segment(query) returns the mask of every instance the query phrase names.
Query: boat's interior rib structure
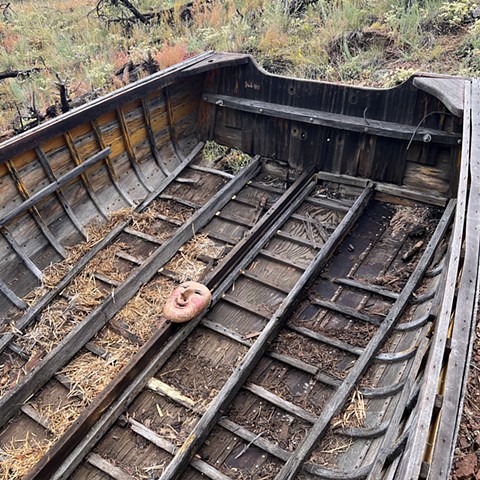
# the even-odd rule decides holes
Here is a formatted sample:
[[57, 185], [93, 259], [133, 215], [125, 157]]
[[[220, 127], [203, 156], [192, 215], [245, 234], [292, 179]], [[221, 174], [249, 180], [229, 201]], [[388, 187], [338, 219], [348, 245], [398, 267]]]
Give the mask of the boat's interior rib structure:
[[[250, 56], [208, 52], [183, 62], [76, 109], [0, 145], [0, 259], [0, 306], [0, 478], [97, 480], [168, 479], [330, 480], [448, 478], [462, 409], [478, 301], [480, 170], [480, 84], [477, 80], [418, 74], [394, 89], [372, 89], [287, 78], [265, 73]], [[212, 290], [212, 303], [203, 314], [181, 326], [162, 319], [162, 306], [172, 289], [184, 280], [200, 280]]]

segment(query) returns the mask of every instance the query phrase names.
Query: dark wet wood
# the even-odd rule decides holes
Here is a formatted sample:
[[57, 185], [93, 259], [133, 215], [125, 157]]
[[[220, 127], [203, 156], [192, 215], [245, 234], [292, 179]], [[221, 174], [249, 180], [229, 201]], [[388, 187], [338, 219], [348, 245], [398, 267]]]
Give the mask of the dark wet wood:
[[258, 101], [242, 99], [220, 95], [205, 94], [204, 100], [219, 107], [232, 108], [248, 112], [280, 118], [299, 121], [315, 125], [337, 128], [375, 135], [385, 136], [389, 138], [394, 138], [423, 141], [425, 135], [431, 136], [428, 141], [437, 142], [441, 144], [456, 144], [461, 136], [448, 134], [444, 132], [423, 128], [415, 128], [408, 125], [397, 124], [363, 119], [355, 117], [330, 113], [325, 115], [316, 110], [305, 109]]

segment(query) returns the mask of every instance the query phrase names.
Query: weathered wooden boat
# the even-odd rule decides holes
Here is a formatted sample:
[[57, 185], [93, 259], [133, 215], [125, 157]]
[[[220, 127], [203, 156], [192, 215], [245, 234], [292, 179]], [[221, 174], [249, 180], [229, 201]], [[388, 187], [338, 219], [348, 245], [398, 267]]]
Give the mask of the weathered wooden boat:
[[[480, 87], [477, 80], [420, 74], [392, 89], [369, 89], [273, 76], [261, 70], [250, 56], [209, 52], [188, 60], [56, 118], [1, 145], [1, 297], [2, 307], [0, 399], [2, 478], [75, 479], [374, 479], [448, 478], [461, 415], [478, 300], [479, 121]], [[202, 280], [213, 292], [212, 306], [193, 320], [180, 326], [160, 321], [163, 301], [174, 286], [186, 279]], [[224, 167], [241, 162], [246, 166], [235, 176]]]

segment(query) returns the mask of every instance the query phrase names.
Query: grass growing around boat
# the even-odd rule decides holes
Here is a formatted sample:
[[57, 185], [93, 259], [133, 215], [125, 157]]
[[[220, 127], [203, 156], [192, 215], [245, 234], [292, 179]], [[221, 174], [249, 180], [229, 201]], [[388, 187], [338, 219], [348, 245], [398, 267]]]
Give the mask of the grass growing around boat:
[[0, 107], [3, 113], [0, 123], [0, 130], [8, 130], [12, 125], [20, 131], [72, 105], [76, 98], [90, 98], [106, 91], [115, 89], [132, 80], [206, 50], [251, 53], [261, 66], [271, 72], [304, 78], [379, 86], [391, 86], [404, 80], [417, 70], [466, 75], [480, 75], [480, 35], [479, 6], [477, 0], [406, 0], [393, 4], [388, 0], [295, 0], [195, 1], [186, 9], [183, 1], [131, 0], [132, 9], [126, 7], [127, 2], [104, 0], [25, 0], [1, 5], [3, 20], [0, 26], [0, 78]]

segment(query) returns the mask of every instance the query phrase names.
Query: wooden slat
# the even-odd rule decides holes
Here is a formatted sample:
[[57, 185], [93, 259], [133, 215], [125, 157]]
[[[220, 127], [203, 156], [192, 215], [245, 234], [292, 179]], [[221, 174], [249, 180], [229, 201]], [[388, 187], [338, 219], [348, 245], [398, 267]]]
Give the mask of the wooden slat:
[[353, 366], [350, 370], [342, 384], [334, 394], [318, 420], [297, 448], [292, 456], [275, 478], [279, 480], [293, 480], [320, 437], [325, 434], [332, 419], [338, 413], [345, 403], [361, 377], [371, 363], [375, 354], [381, 347], [408, 304], [413, 292], [419, 284], [450, 224], [455, 208], [455, 202], [451, 201], [444, 213], [423, 255], [406, 284], [401, 294], [378, 329], [376, 333]]
[[[173, 455], [178, 451], [178, 448], [157, 434], [140, 423], [133, 419], [129, 418], [128, 420], [133, 431], [169, 453]], [[212, 480], [231, 480], [230, 478], [204, 461], [199, 459], [193, 459], [190, 465], [206, 477]]]
[[455, 146], [460, 138], [458, 135], [439, 130], [424, 128], [419, 128], [409, 125], [370, 119], [367, 124], [364, 118], [302, 108], [279, 104], [215, 94], [203, 94], [204, 100], [217, 106], [230, 108], [252, 113], [317, 125], [352, 131], [367, 134], [382, 136], [392, 138], [408, 140], [412, 139], [416, 141], [423, 142], [424, 135], [430, 135], [431, 142]]
[[[52, 247], [62, 258], [66, 258], [66, 252], [44, 221], [35, 205], [35, 202], [25, 209], [29, 212], [37, 225]], [[9, 173], [13, 179], [19, 193], [25, 201], [19, 206], [21, 207], [31, 199], [31, 196], [14, 165], [10, 160], [5, 162]], [[7, 224], [0, 221], [0, 228]]]
[[312, 262], [273, 316], [239, 365], [226, 382], [216, 397], [210, 404], [206, 412], [193, 429], [186, 441], [167, 467], [163, 475], [163, 480], [172, 480], [178, 478], [186, 468], [196, 452], [208, 435], [223, 412], [239, 390], [265, 351], [269, 342], [278, 331], [286, 317], [293, 307], [298, 294], [326, 263], [336, 248], [340, 240], [344, 238], [362, 213], [372, 194], [372, 188], [370, 187], [365, 190], [345, 217], [319, 253]]
[[310, 413], [304, 409], [296, 405], [291, 402], [287, 401], [276, 395], [264, 388], [258, 385], [251, 383], [247, 383], [243, 388], [248, 391], [291, 414], [308, 422], [313, 424], [317, 421], [318, 417]]
[[[111, 182], [119, 194], [125, 201], [129, 205], [134, 207], [135, 203], [123, 186], [122, 186], [116, 173], [109, 155], [104, 158], [107, 172]], [[98, 144], [103, 151], [106, 147], [105, 143], [103, 139], [103, 134], [99, 125], [96, 120], [92, 120], [90, 123], [95, 134]]]
[[313, 305], [316, 305], [325, 309], [333, 311], [349, 317], [351, 317], [373, 325], [378, 326], [383, 322], [375, 318], [368, 315], [363, 314], [359, 312], [353, 308], [344, 306], [331, 301], [324, 300], [320, 298], [312, 297], [310, 300]]
[[[79, 219], [78, 219], [69, 203], [68, 202], [61, 188], [58, 188], [55, 192], [59, 201], [70, 220], [75, 227], [83, 237], [84, 239], [88, 239], [88, 235], [83, 225]], [[37, 147], [35, 150], [37, 156], [44, 170], [47, 177], [51, 183], [57, 183], [60, 181], [56, 177], [51, 167], [48, 159], [46, 155], [40, 147]]]
[[[88, 196], [98, 211], [107, 221], [109, 217], [108, 212], [103, 206], [98, 198], [88, 177], [86, 172], [80, 173], [80, 177], [82, 184], [83, 184]], [[64, 139], [74, 163], [79, 167], [84, 163], [81, 159], [78, 152], [73, 139], [69, 131], [64, 134]]]
[[398, 299], [398, 293], [392, 291], [375, 285], [373, 285], [347, 278], [336, 278], [331, 281], [336, 283], [371, 293], [394, 300]]
[[149, 192], [153, 192], [153, 187], [149, 184], [140, 166], [136, 156], [135, 151], [132, 144], [125, 115], [122, 108], [118, 108], [116, 111], [126, 149], [132, 168], [143, 187]]
[[7, 285], [4, 281], [0, 279], [0, 290], [8, 299], [8, 300], [21, 310], [26, 310], [29, 306], [13, 292]]
[[28, 269], [34, 274], [37, 279], [42, 279], [42, 272], [33, 262], [11, 234], [7, 228], [8, 227], [4, 227], [0, 229], [0, 230], [6, 240], [11, 247], [19, 257]]

